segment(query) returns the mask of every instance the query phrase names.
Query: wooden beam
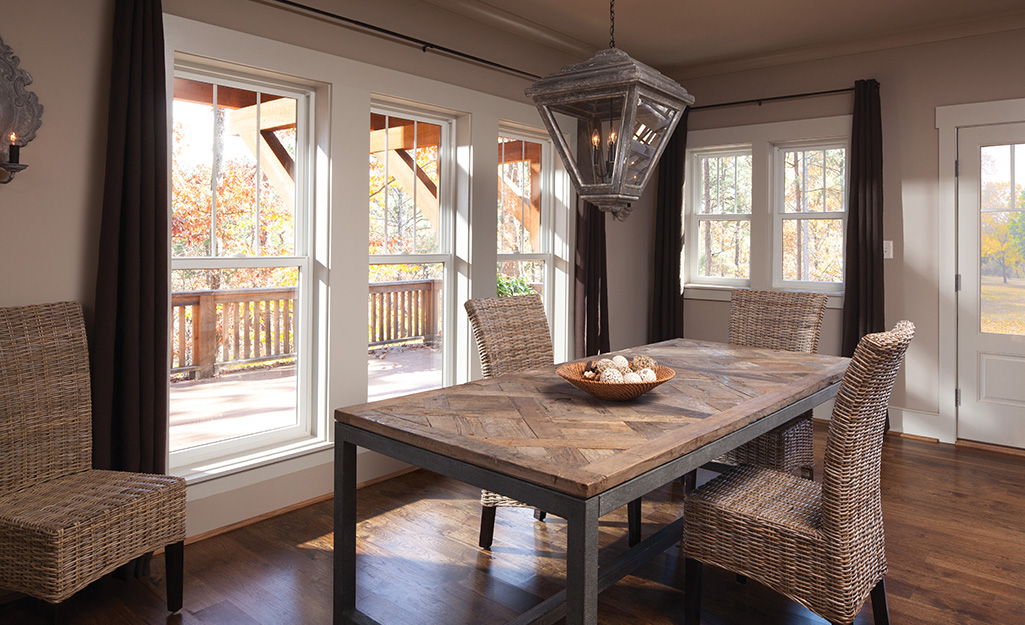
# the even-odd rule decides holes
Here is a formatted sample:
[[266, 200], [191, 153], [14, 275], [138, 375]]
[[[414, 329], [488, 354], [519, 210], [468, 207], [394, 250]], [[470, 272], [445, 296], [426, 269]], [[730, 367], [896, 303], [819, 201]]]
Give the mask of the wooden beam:
[[[388, 173], [410, 197], [414, 197], [414, 187], [417, 206], [421, 212], [425, 215], [437, 231], [439, 226], [438, 217], [438, 206], [437, 187], [431, 183], [429, 187], [425, 182], [430, 182], [428, 177], [415, 175], [409, 163], [401, 154], [394, 150], [387, 150], [387, 169]], [[385, 157], [383, 152], [370, 153], [379, 163], [383, 169], [385, 165]], [[417, 167], [418, 173], [423, 171]]]
[[282, 199], [289, 210], [294, 211], [295, 194], [294, 165], [291, 158], [278, 142], [274, 145], [268, 141], [266, 131], [296, 127], [296, 101], [291, 98], [282, 98], [260, 104], [259, 121], [261, 127], [257, 133], [257, 109], [255, 105], [232, 111], [227, 115], [227, 127], [229, 134], [240, 136], [254, 157], [259, 154], [260, 168]]
[[415, 147], [434, 147], [440, 145], [440, 126], [433, 124], [421, 123], [416, 125], [416, 131], [412, 125], [391, 127], [387, 129], [371, 130], [370, 135], [370, 153], [374, 154], [386, 150], [409, 150]]

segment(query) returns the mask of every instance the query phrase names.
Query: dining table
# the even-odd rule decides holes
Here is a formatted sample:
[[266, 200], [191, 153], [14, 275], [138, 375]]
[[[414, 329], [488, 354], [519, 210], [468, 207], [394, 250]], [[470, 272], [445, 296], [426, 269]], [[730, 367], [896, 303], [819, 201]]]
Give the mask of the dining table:
[[681, 540], [684, 519], [677, 518], [599, 567], [599, 518], [688, 473], [836, 396], [849, 360], [841, 357], [760, 349], [699, 340], [673, 339], [608, 354], [601, 357], [646, 355], [675, 370], [675, 378], [628, 402], [596, 399], [557, 376], [555, 365], [335, 410], [334, 589], [333, 623], [371, 625], [379, 622], [357, 608], [357, 447], [361, 447], [517, 500], [567, 520], [565, 587], [508, 622], [512, 625], [553, 623], [564, 617], [567, 625], [596, 625], [599, 593]]

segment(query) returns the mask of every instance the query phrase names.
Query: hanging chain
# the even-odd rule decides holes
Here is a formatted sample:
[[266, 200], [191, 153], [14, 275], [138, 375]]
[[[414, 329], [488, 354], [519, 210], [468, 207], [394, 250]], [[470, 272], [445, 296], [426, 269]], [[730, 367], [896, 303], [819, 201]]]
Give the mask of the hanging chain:
[[614, 6], [615, 0], [610, 0], [610, 27], [609, 31], [610, 35], [610, 42], [609, 44], [610, 48], [615, 48], [615, 42], [614, 25], [615, 15]]

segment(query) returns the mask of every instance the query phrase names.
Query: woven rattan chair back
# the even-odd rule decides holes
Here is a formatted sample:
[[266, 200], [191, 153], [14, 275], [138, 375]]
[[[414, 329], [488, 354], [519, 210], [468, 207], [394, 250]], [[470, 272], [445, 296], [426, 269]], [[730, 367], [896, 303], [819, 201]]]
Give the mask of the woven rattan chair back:
[[92, 468], [92, 433], [88, 348], [81, 306], [75, 302], [57, 303], [0, 309], [0, 451], [0, 497], [44, 481]]
[[797, 352], [813, 353], [817, 351], [827, 298], [824, 294], [814, 293], [763, 291], [740, 289], [732, 291], [730, 311], [729, 344]]
[[[884, 567], [880, 482], [881, 451], [889, 400], [895, 377], [916, 328], [910, 321], [901, 321], [890, 331], [867, 335], [861, 339], [846, 372], [836, 399], [829, 426], [824, 462], [822, 489], [822, 529], [835, 543], [860, 553], [877, 554]], [[867, 548], [866, 542], [879, 542], [879, 549]]]
[[548, 324], [541, 297], [537, 294], [506, 297], [467, 300], [464, 305], [469, 317], [480, 355], [484, 378], [488, 378], [506, 373], [512, 373], [554, 364], [554, 358]]

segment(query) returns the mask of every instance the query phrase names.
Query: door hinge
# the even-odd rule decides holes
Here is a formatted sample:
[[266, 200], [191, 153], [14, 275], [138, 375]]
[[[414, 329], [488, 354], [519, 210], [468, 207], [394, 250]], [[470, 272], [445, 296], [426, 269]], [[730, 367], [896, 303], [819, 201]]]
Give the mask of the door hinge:
[[959, 407], [961, 404], [961, 392], [959, 388], [955, 388], [955, 407]]
[[955, 159], [955, 177], [959, 177], [959, 159]]
[[961, 288], [961, 274], [955, 274], [955, 292], [960, 292]]

